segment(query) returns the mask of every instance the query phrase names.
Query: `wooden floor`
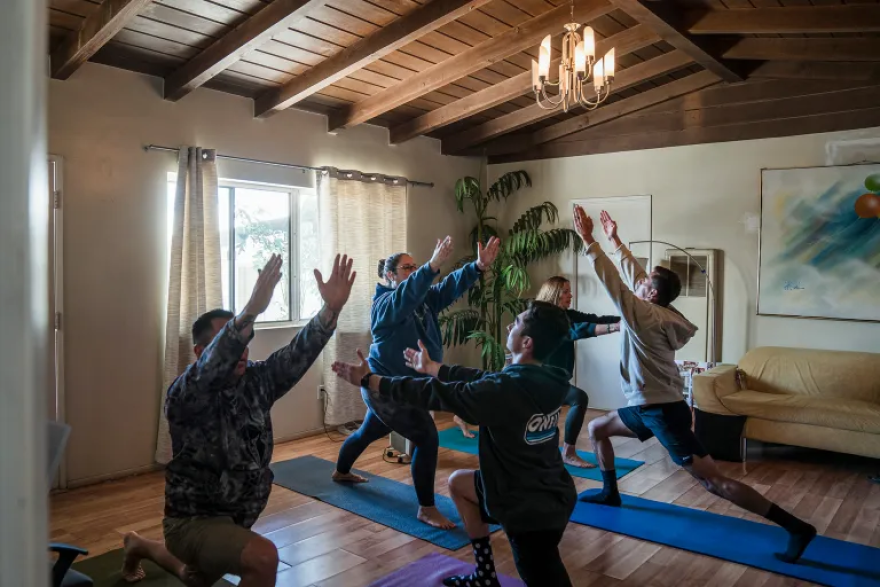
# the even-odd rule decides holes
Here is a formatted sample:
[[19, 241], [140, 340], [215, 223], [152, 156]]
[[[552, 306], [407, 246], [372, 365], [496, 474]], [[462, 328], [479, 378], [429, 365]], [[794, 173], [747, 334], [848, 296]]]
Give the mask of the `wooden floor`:
[[[278, 576], [278, 587], [359, 587], [429, 553], [448, 551], [275, 485], [265, 513], [253, 528], [277, 544], [283, 564]], [[783, 507], [812, 522], [824, 536], [880, 547], [880, 486], [866, 479], [878, 462], [810, 451], [766, 451], [743, 464], [720, 463], [725, 473], [747, 483]], [[805, 582], [571, 523], [561, 543], [563, 558], [575, 586], [676, 586], [749, 587], [811, 584]], [[87, 548], [92, 556], [121, 547], [121, 534], [132, 529], [150, 538], [161, 539], [164, 480], [159, 472], [74, 490], [51, 497], [51, 538]], [[621, 481], [620, 490], [647, 498], [759, 521], [764, 521], [707, 493], [671, 461], [654, 439], [644, 444], [623, 438], [614, 444], [617, 456], [641, 460], [647, 463]], [[335, 461], [340, 437], [336, 433], [277, 445], [275, 461], [309, 454]], [[411, 484], [409, 466], [383, 462], [384, 439], [372, 445], [356, 464], [356, 468]], [[435, 491], [448, 496], [447, 479], [454, 469], [477, 467], [477, 456], [441, 449]], [[502, 531], [492, 537], [499, 571], [516, 577], [510, 549]], [[595, 481], [575, 479], [579, 491], [601, 485]], [[470, 562], [469, 546], [454, 553], [457, 558]], [[438, 414], [438, 428], [450, 427], [451, 418]], [[579, 446], [590, 450], [585, 435]]]

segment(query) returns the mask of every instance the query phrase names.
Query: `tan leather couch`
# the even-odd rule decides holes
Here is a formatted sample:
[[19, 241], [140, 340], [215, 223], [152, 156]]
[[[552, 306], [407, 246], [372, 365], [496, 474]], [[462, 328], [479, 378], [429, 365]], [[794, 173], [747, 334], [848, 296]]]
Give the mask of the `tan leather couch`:
[[876, 458], [880, 458], [880, 354], [773, 347], [760, 347], [747, 352], [738, 365], [722, 365], [693, 377], [694, 402], [698, 410], [721, 416], [746, 416], [742, 437], [772, 443], [815, 448]]

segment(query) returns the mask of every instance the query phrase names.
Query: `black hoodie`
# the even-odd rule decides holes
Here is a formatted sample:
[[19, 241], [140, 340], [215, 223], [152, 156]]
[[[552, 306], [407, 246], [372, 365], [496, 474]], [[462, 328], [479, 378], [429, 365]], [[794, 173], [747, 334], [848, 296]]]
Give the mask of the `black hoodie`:
[[428, 409], [452, 412], [471, 423], [479, 425], [479, 458], [487, 511], [511, 534], [565, 528], [577, 498], [573, 480], [565, 468], [559, 449], [558, 423], [562, 402], [569, 389], [568, 373], [555, 367], [535, 365], [512, 365], [497, 373], [488, 373], [474, 369], [443, 365], [437, 378], [383, 377], [379, 392], [397, 402]]

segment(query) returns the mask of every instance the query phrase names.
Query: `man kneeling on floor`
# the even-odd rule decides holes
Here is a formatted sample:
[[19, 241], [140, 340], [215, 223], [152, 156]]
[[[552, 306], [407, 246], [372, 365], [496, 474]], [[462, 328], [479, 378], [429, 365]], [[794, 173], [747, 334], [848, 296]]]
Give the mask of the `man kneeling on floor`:
[[258, 277], [251, 298], [239, 316], [219, 309], [205, 314], [196, 321], [192, 331], [197, 359], [169, 388], [165, 406], [172, 442], [173, 457], [166, 469], [165, 513], [163, 523], [165, 543], [145, 539], [132, 532], [126, 534], [123, 578], [130, 583], [146, 577], [139, 561], [150, 559], [191, 587], [211, 587], [227, 573], [242, 577], [238, 587], [275, 587], [279, 553], [273, 543], [250, 530], [266, 505], [274, 476], [269, 467], [273, 449], [270, 409], [305, 374], [335, 331], [338, 315], [347, 300], [356, 274], [351, 272], [352, 260], [336, 257], [330, 279], [325, 283], [319, 271], [314, 271], [324, 305], [320, 312], [285, 346], [262, 362], [248, 362], [248, 347], [256, 318], [268, 308], [274, 290], [281, 277], [282, 258], [273, 255]]
[[557, 549], [577, 498], [573, 480], [565, 468], [559, 448], [558, 422], [562, 403], [569, 389], [568, 376], [563, 370], [541, 364], [567, 337], [570, 326], [564, 310], [545, 302], [534, 302], [508, 329], [507, 347], [513, 354], [512, 364], [499, 373], [488, 373], [475, 369], [442, 365], [430, 359], [424, 345], [419, 341], [420, 350], [406, 349], [407, 366], [431, 378], [385, 377], [373, 375], [359, 350], [359, 364], [334, 363], [333, 369], [343, 379], [369, 390], [374, 396], [425, 409], [448, 411], [480, 426], [479, 443], [480, 470], [458, 470], [449, 478], [449, 488], [473, 545], [476, 567], [472, 575], [448, 577], [443, 585], [466, 587], [499, 587], [490, 545], [489, 524], [500, 523], [508, 537], [519, 574], [529, 587], [569, 587], [571, 583]]

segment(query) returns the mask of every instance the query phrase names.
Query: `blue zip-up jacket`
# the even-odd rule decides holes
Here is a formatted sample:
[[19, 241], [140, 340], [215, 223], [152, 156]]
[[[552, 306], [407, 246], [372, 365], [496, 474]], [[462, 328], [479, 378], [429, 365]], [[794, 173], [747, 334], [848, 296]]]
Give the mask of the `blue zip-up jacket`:
[[421, 340], [433, 360], [442, 361], [443, 353], [442, 336], [439, 324], [439, 313], [452, 304], [477, 282], [480, 274], [475, 261], [450, 274], [437, 285], [431, 285], [438, 274], [426, 263], [395, 289], [377, 283], [371, 311], [371, 332], [373, 339], [368, 359], [370, 369], [375, 373], [387, 376], [420, 376], [416, 372], [406, 366], [403, 353], [406, 348], [418, 348], [417, 341]]

